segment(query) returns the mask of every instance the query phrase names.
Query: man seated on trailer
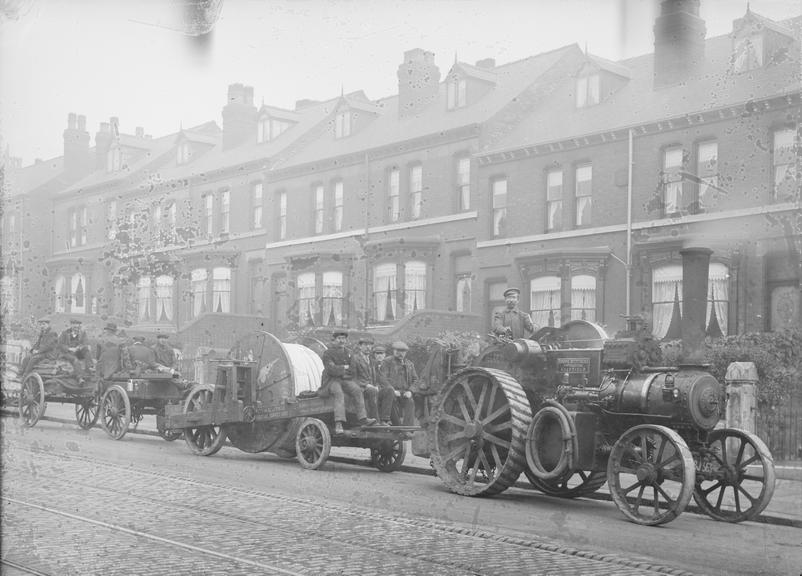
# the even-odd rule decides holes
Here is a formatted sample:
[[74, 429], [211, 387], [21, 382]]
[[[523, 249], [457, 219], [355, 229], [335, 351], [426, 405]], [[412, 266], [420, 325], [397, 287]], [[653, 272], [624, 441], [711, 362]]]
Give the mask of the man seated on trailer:
[[347, 332], [341, 330], [333, 332], [331, 345], [324, 352], [322, 358], [324, 368], [319, 396], [333, 396], [334, 403], [335, 434], [343, 434], [346, 420], [345, 401], [345, 394], [352, 398], [356, 407], [360, 426], [367, 426], [375, 424], [377, 420], [367, 417], [362, 390], [354, 380], [354, 374], [351, 355], [344, 346], [348, 336]]
[[60, 334], [58, 342], [66, 358], [69, 360], [73, 367], [75, 375], [80, 379], [86, 378], [87, 373], [87, 369], [92, 360], [87, 336], [81, 325], [81, 320], [74, 318], [70, 320], [70, 326]]
[[[380, 393], [380, 416], [384, 424], [400, 424], [406, 426], [413, 426], [415, 410], [413, 396], [419, 385], [418, 377], [413, 363], [406, 358], [409, 348], [405, 342], [397, 341], [392, 344], [392, 355], [383, 360], [379, 368], [379, 377], [382, 389], [387, 395]], [[400, 414], [393, 414], [394, 405]], [[390, 401], [384, 400], [387, 397]]]
[[28, 356], [21, 366], [21, 374], [25, 375], [42, 361], [47, 360], [55, 360], [57, 355], [58, 345], [58, 334], [50, 327], [50, 319], [43, 317], [38, 320], [39, 332], [37, 339], [30, 351]]
[[355, 381], [363, 391], [366, 407], [367, 417], [374, 419], [378, 419], [378, 405], [379, 389], [374, 383], [373, 368], [374, 368], [370, 354], [371, 347], [373, 343], [371, 339], [364, 337], [359, 339], [357, 350], [352, 357]]
[[154, 370], [156, 365], [156, 354], [151, 348], [145, 345], [145, 338], [142, 336], [134, 336], [132, 345], [128, 347], [128, 353], [132, 368], [139, 373], [149, 370]]

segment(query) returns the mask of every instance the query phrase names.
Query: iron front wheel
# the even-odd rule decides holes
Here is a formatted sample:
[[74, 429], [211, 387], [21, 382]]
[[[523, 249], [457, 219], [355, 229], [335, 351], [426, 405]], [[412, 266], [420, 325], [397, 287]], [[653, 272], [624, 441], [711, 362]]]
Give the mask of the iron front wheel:
[[519, 383], [504, 371], [486, 368], [468, 368], [455, 374], [445, 385], [440, 402], [431, 416], [428, 430], [432, 464], [437, 474], [452, 492], [468, 496], [491, 495], [502, 492], [514, 483], [525, 466], [524, 447], [526, 435], [532, 416], [526, 396]]
[[[186, 428], [183, 432], [185, 442], [193, 453], [203, 456], [211, 456], [218, 452], [224, 444], [226, 437], [225, 429], [221, 426], [208, 425], [192, 428]], [[184, 414], [206, 409], [212, 401], [213, 391], [212, 386], [198, 386], [190, 392], [185, 401], [184, 408]]]
[[97, 422], [100, 414], [99, 405], [99, 401], [97, 396], [92, 396], [91, 398], [85, 399], [75, 404], [75, 414], [76, 420], [80, 428], [87, 430], [91, 429]]
[[100, 420], [101, 426], [107, 434], [115, 440], [119, 440], [123, 438], [127, 432], [131, 419], [131, 404], [126, 392], [120, 385], [111, 385], [103, 395], [100, 404]]
[[690, 500], [693, 491], [695, 471], [693, 458], [684, 440], [675, 432], [667, 427], [655, 425], [642, 425], [628, 429], [614, 445], [608, 461], [607, 480], [611, 495], [619, 510], [633, 522], [643, 525], [656, 525], [669, 522], [683, 512]]
[[314, 418], [306, 418], [302, 423], [296, 436], [296, 456], [298, 461], [303, 468], [312, 470], [317, 469], [324, 464], [329, 455], [331, 447], [331, 437], [328, 428], [321, 420]]
[[763, 511], [773, 496], [775, 481], [775, 471], [772, 457], [768, 448], [761, 439], [750, 433], [737, 429], [722, 429], [712, 431], [708, 437], [707, 460], [710, 466], [697, 473], [696, 484], [693, 495], [696, 503], [705, 513], [717, 520], [729, 522], [739, 522], [753, 519]]
[[585, 471], [579, 470], [567, 473], [560, 478], [544, 480], [537, 477], [527, 468], [524, 472], [528, 480], [534, 488], [548, 495], [564, 498], [575, 498], [591, 494], [597, 491], [607, 480], [606, 472], [602, 471]]
[[378, 447], [371, 448], [371, 462], [378, 470], [389, 473], [400, 469], [403, 464], [406, 454], [406, 449], [404, 441], [400, 440], [385, 440], [380, 443]]
[[18, 409], [22, 424], [27, 427], [33, 427], [43, 415], [46, 409], [44, 385], [41, 377], [38, 373], [34, 372], [26, 376], [21, 385]]

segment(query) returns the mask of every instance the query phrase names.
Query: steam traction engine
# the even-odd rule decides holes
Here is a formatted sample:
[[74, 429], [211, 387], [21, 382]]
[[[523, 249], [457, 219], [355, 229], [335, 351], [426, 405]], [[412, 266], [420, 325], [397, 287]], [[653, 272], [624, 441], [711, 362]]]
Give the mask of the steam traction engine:
[[[443, 386], [437, 406], [432, 411], [426, 431], [426, 443], [436, 473], [454, 493], [473, 496], [498, 494], [513, 484], [523, 471], [534, 487], [552, 496], [571, 498], [592, 493], [607, 482], [614, 502], [627, 518], [639, 524], [654, 525], [670, 522], [684, 510], [692, 496], [699, 507], [716, 520], [737, 522], [754, 518], [766, 507], [774, 491], [774, 465], [766, 445], [755, 435], [736, 429], [714, 429], [724, 411], [725, 389], [703, 366], [649, 367], [660, 359], [660, 347], [631, 322], [630, 331], [612, 341], [596, 324], [572, 320], [561, 329], [544, 329], [531, 340], [516, 340], [491, 346], [477, 364], [454, 373]], [[413, 440], [413, 449], [418, 455], [424, 451], [419, 438]]]

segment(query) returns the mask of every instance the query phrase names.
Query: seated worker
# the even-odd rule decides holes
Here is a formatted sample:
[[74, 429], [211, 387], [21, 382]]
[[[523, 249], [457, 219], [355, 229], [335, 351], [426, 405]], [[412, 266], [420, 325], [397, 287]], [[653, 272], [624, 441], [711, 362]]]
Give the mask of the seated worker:
[[125, 341], [117, 335], [117, 325], [113, 322], [108, 322], [104, 327], [97, 345], [97, 370], [102, 379], [107, 379], [117, 372], [121, 369], [121, 346]]
[[41, 362], [47, 360], [56, 360], [58, 349], [58, 335], [50, 326], [50, 320], [44, 317], [39, 319], [38, 323], [39, 331], [36, 341], [33, 345], [27, 358], [22, 362], [21, 369], [21, 374], [25, 375], [34, 368]]
[[324, 368], [319, 396], [333, 396], [334, 403], [335, 434], [344, 434], [343, 426], [346, 421], [345, 402], [345, 394], [349, 395], [355, 403], [357, 410], [357, 416], [360, 425], [367, 426], [375, 424], [377, 420], [367, 417], [362, 390], [353, 379], [354, 375], [351, 356], [345, 346], [348, 335], [346, 331], [335, 331], [332, 336], [332, 343], [324, 352], [322, 358]]
[[81, 327], [82, 322], [78, 319], [70, 319], [70, 326], [61, 333], [58, 340], [59, 346], [64, 354], [73, 366], [75, 375], [81, 378], [85, 377], [92, 360], [87, 336], [85, 332]]
[[526, 312], [522, 311], [518, 308], [518, 304], [520, 292], [518, 288], [512, 287], [506, 289], [503, 294], [505, 299], [506, 309], [495, 313], [493, 319], [493, 332], [496, 336], [505, 337], [510, 339], [529, 338], [535, 331], [531, 318]]
[[[418, 377], [413, 363], [405, 358], [410, 347], [404, 342], [400, 341], [392, 343], [393, 355], [383, 360], [379, 370], [379, 376], [383, 390], [392, 390], [392, 396], [388, 395], [395, 403], [399, 407], [401, 424], [407, 426], [414, 426], [414, 410], [413, 391], [418, 387]], [[379, 411], [382, 422], [388, 425], [392, 420], [392, 403], [384, 400], [385, 396], [380, 393]]]
[[133, 344], [128, 347], [128, 353], [130, 360], [133, 369], [140, 371], [147, 370], [153, 370], [156, 366], [156, 354], [149, 346], [145, 345], [145, 338], [142, 336], [133, 336]]
[[365, 401], [367, 417], [374, 419], [378, 419], [378, 402], [379, 388], [373, 382], [373, 367], [370, 355], [370, 349], [372, 345], [372, 340], [363, 337], [359, 339], [357, 351], [352, 355], [352, 360], [354, 376], [354, 380], [360, 387], [363, 391]]
[[176, 358], [174, 349], [168, 342], [168, 335], [160, 333], [156, 335], [156, 344], [153, 348], [156, 358], [157, 367], [160, 371], [178, 374], [176, 370]]

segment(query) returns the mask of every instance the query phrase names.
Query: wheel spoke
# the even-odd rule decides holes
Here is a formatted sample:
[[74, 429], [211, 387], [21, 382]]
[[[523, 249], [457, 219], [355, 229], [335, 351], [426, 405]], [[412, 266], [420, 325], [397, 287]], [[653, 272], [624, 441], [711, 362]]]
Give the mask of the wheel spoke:
[[758, 498], [754, 497], [750, 494], [739, 484], [736, 488], [737, 488], [737, 491], [741, 492], [748, 499], [753, 506], [755, 504], [754, 503], [758, 501]]
[[653, 502], [654, 516], [657, 516], [659, 513], [658, 487], [657, 485], [653, 485]]
[[739, 491], [736, 486], [733, 486], [734, 498], [735, 500], [736, 510], [739, 514], [741, 511], [741, 505], [740, 500]]
[[497, 424], [491, 424], [484, 427], [484, 431], [489, 432], [495, 432], [512, 429], [512, 422], [508, 421], [504, 421]]
[[479, 397], [477, 401], [477, 405], [475, 413], [477, 417], [482, 413], [483, 405], [486, 394], [487, 389], [490, 383], [486, 381], [481, 384], [482, 385]]
[[622, 495], [626, 495], [637, 487], [642, 486], [642, 484], [640, 481], [636, 481], [636, 482], [627, 488], [623, 490], [622, 491]]
[[491, 444], [491, 451], [495, 465], [496, 469], [499, 470], [502, 468], [502, 460], [497, 448], [496, 444]]
[[742, 469], [747, 467], [751, 464], [756, 461], [759, 461], [761, 458], [759, 454], [756, 454], [753, 456], [748, 460], [740, 465], [739, 468]]
[[[457, 456], [465, 450], [465, 445], [461, 444], [454, 448], [443, 458], [445, 462], [453, 461]], [[464, 443], [469, 446], [471, 444], [468, 442]]]
[[489, 415], [481, 420], [482, 424], [488, 424], [500, 416], [510, 411], [510, 407], [506, 403], [495, 410]]
[[660, 485], [655, 485], [655, 489], [663, 496], [668, 503], [669, 505], [673, 505], [675, 502], [663, 489]]
[[474, 419], [470, 415], [466, 406], [464, 396], [458, 396], [458, 402], [459, 406], [464, 418], [465, 422], [470, 422]]
[[463, 458], [462, 466], [460, 474], [464, 476], [468, 469], [469, 464], [469, 460], [471, 448], [471, 444], [466, 442]]
[[705, 489], [700, 489], [700, 491], [705, 497], [716, 489], [724, 485], [722, 483], [719, 479], [713, 485]]
[[738, 464], [742, 461], [747, 444], [742, 440], [735, 460], [734, 464], [737, 468], [742, 466]]
[[510, 445], [510, 441], [504, 440], [496, 436], [491, 434], [486, 431], [482, 431], [482, 437], [487, 440], [504, 448], [509, 448], [511, 444]]
[[762, 476], [758, 476], [754, 475], [744, 474], [742, 477], [743, 480], [748, 480], [760, 482], [765, 482], [765, 478]]
[[450, 414], [444, 413], [440, 417], [441, 419], [446, 421], [463, 427], [464, 428], [467, 424], [467, 422], [456, 417]]
[[465, 391], [465, 393], [462, 397], [467, 396], [469, 401], [474, 411], [475, 414], [477, 410], [477, 402], [472, 390], [468, 381], [462, 381], [462, 387]]
[[724, 495], [726, 489], [726, 485], [723, 485], [721, 490], [720, 490], [718, 498], [716, 503], [715, 508], [720, 509], [723, 501]]
[[641, 484], [636, 498], [635, 507], [636, 513], [639, 508], [641, 504], [643, 494], [646, 486], [643, 484]]
[[665, 468], [670, 464], [676, 461], [680, 460], [680, 454], [675, 452], [669, 459], [664, 462], [655, 462], [659, 471]]

